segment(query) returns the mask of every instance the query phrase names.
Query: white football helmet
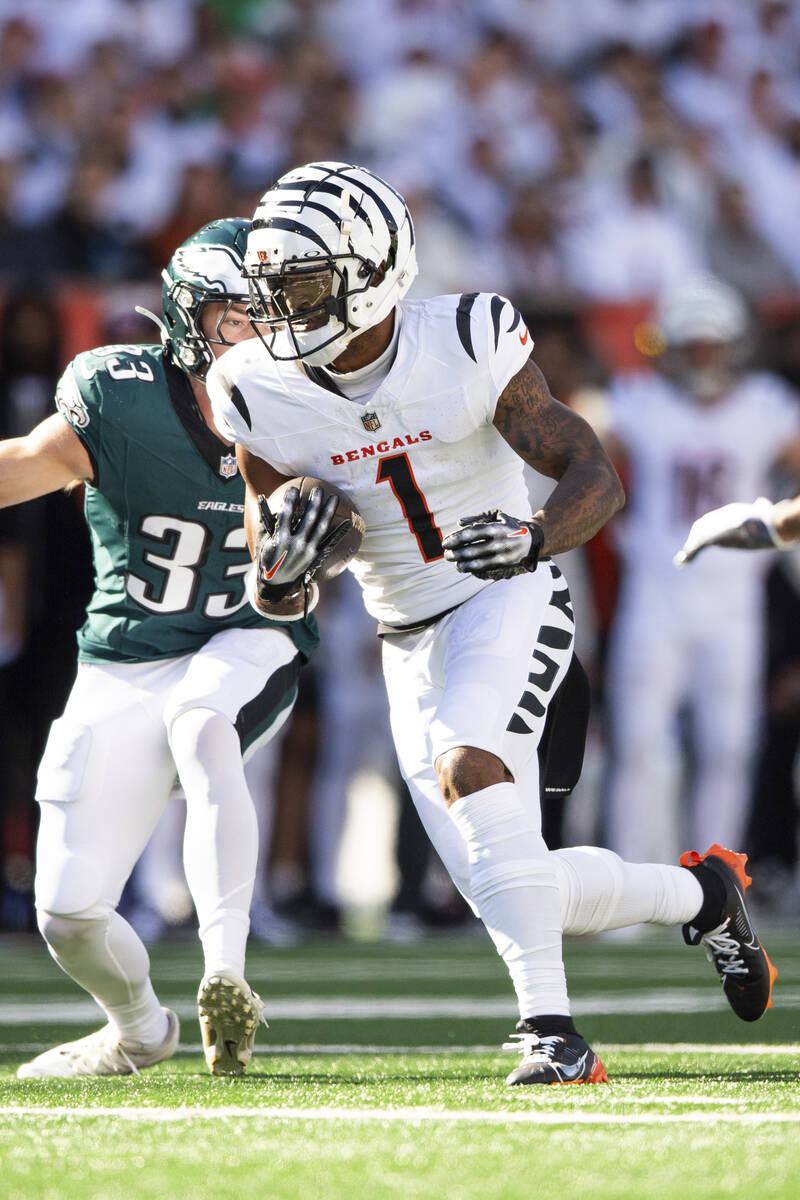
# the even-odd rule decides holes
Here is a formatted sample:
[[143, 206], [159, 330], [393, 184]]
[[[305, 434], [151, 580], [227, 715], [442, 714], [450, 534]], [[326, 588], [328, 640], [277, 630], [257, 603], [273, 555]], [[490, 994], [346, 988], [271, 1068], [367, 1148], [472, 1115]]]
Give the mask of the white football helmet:
[[722, 280], [709, 273], [702, 272], [691, 276], [666, 290], [658, 299], [655, 317], [665, 348], [660, 366], [662, 370], [697, 399], [706, 400], [720, 395], [730, 387], [745, 358], [749, 319], [747, 306], [740, 294]]
[[382, 321], [407, 292], [417, 274], [413, 224], [404, 200], [392, 187], [366, 168], [338, 162], [315, 162], [286, 173], [261, 197], [248, 238], [243, 270], [250, 284], [250, 318], [272, 357], [281, 360], [300, 360], [311, 366], [324, 366], [338, 357], [354, 337]]

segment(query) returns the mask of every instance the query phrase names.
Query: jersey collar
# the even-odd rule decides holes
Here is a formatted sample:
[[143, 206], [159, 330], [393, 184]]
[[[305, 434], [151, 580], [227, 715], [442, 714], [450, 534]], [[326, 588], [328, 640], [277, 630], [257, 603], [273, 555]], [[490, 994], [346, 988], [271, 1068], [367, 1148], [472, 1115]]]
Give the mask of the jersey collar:
[[235, 455], [235, 447], [221, 440], [208, 426], [201, 413], [190, 384], [183, 371], [165, 356], [164, 367], [171, 404], [189, 438], [214, 475], [225, 484], [238, 477]]

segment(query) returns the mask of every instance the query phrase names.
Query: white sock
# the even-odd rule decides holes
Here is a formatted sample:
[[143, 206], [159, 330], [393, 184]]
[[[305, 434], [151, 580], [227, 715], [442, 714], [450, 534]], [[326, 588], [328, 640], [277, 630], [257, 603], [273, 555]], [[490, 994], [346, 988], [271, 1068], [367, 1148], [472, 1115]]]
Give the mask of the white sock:
[[487, 929], [508, 968], [518, 999], [521, 1018], [544, 1014], [570, 1015], [561, 947], [561, 921], [559, 892], [555, 872], [542, 838], [521, 801], [513, 783], [499, 783], [454, 801], [449, 811], [468, 847], [470, 894]]
[[205, 963], [205, 975], [223, 970], [244, 978], [246, 945], [258, 850], [258, 830], [255, 810], [245, 779], [238, 736], [229, 719], [208, 709], [192, 709], [177, 715], [170, 728], [170, 744], [186, 798], [187, 812], [184, 842], [184, 865], [187, 881], [196, 907]]
[[674, 925], [688, 923], [699, 911], [703, 902], [703, 890], [692, 872], [684, 868], [660, 864], [624, 862], [614, 851], [595, 847], [576, 847], [552, 852], [551, 859], [557, 873], [564, 933], [587, 934], [643, 923]]
[[167, 1017], [156, 996], [149, 977], [149, 958], [146, 948], [130, 925], [116, 912], [108, 916], [86, 918], [39, 913], [39, 923], [52, 957], [67, 974], [95, 998], [126, 1043], [140, 1043], [147, 1047], [159, 1046], [167, 1032]]

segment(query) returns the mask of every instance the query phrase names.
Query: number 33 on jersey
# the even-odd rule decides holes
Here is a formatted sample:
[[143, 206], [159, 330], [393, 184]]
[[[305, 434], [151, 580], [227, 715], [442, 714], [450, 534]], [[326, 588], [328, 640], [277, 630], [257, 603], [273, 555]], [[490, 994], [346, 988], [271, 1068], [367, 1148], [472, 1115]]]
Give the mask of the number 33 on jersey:
[[490, 507], [525, 513], [530, 505], [521, 462], [492, 424], [498, 396], [528, 358], [533, 344], [517, 310], [504, 298], [484, 293], [401, 302], [395, 312], [401, 323], [396, 359], [384, 380], [364, 406], [319, 385], [293, 363], [273, 360], [257, 338], [232, 348], [211, 370], [207, 382], [217, 424], [230, 431], [231, 438], [287, 476], [314, 475], [330, 482], [346, 494], [363, 515], [367, 531], [352, 569], [362, 585], [366, 607], [377, 619], [393, 625], [411, 624], [454, 606], [486, 586], [486, 582], [460, 572], [442, 556], [442, 537], [456, 526], [459, 518]]
[[[251, 609], [244, 593], [244, 576], [250, 565], [243, 527], [244, 485], [235, 468], [235, 457], [204, 422], [197, 409], [184, 374], [166, 359], [161, 346], [112, 346], [79, 355], [68, 367], [58, 385], [56, 404], [83, 443], [93, 464], [93, 484], [86, 487], [85, 512], [92, 539], [96, 587], [78, 637], [80, 661], [141, 661], [179, 656], [196, 650], [213, 635], [229, 627], [264, 627], [265, 621]], [[286, 629], [303, 653], [309, 655], [316, 642], [316, 628], [297, 621]]]

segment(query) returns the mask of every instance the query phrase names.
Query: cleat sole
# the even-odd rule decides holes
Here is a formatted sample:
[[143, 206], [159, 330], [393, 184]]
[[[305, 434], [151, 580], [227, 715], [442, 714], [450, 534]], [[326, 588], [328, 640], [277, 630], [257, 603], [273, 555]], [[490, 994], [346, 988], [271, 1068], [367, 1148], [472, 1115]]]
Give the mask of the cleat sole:
[[240, 1076], [244, 1074], [252, 1054], [252, 1046], [248, 1044], [260, 1019], [260, 1014], [255, 1005], [244, 996], [239, 988], [228, 980], [215, 976], [207, 980], [198, 997], [198, 1011], [207, 1064], [212, 1074], [218, 1076]]

